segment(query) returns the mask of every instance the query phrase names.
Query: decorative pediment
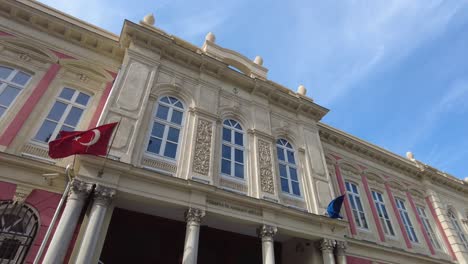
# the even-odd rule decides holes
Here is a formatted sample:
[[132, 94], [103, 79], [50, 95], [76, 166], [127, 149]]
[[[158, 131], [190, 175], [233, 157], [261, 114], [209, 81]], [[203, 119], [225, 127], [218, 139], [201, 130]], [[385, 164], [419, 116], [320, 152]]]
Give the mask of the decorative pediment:
[[346, 162], [341, 162], [340, 164], [340, 168], [343, 175], [345, 176], [356, 177], [360, 177], [360, 171], [358, 168], [351, 164]]
[[31, 58], [39, 61], [46, 62], [53, 62], [57, 61], [57, 57], [51, 52], [47, 48], [42, 48], [38, 45], [33, 46], [28, 44], [24, 41], [19, 39], [17, 40], [11, 40], [5, 41], [7, 40], [0, 41], [0, 45], [6, 49], [10, 50], [15, 53], [19, 54], [19, 59], [26, 61], [29, 61]]
[[389, 184], [389, 185], [392, 189], [397, 190], [403, 192], [405, 192], [407, 189], [404, 185], [398, 182], [394, 181], [390, 181]]
[[412, 196], [420, 199], [424, 199], [425, 195], [425, 192], [424, 191], [412, 188], [409, 191], [409, 192]]
[[87, 82], [90, 78], [91, 79], [102, 82], [107, 82], [113, 80], [113, 76], [108, 72], [104, 69], [97, 66], [88, 64], [84, 62], [74, 60], [72, 61], [63, 61], [61, 62], [66, 69], [76, 74], [78, 80], [83, 82]]
[[378, 174], [373, 172], [366, 172], [363, 174], [367, 177], [368, 181], [372, 181], [377, 183], [382, 184], [385, 182], [384, 178]]

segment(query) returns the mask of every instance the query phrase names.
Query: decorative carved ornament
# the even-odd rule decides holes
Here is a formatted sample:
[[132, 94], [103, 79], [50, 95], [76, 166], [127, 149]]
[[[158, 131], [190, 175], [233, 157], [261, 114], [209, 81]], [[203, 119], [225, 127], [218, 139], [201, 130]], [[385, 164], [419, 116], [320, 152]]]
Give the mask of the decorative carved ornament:
[[97, 185], [94, 191], [94, 202], [101, 205], [106, 206], [108, 206], [116, 193], [116, 190], [112, 188], [100, 185]]
[[336, 245], [337, 255], [340, 256], [345, 256], [345, 254], [347, 246], [347, 242], [345, 241], [336, 241]]
[[16, 203], [23, 204], [32, 191], [33, 189], [32, 187], [17, 185], [13, 199], [14, 202]]
[[205, 215], [205, 211], [200, 209], [194, 208], [189, 208], [185, 213], [185, 218], [187, 223], [190, 224], [198, 224], [198, 226], [201, 222], [201, 217], [202, 219]]
[[277, 228], [273, 226], [267, 225], [262, 225], [261, 227], [257, 229], [257, 232], [258, 234], [261, 239], [272, 239], [275, 234], [276, 234], [277, 230]]
[[329, 239], [322, 239], [319, 246], [321, 251], [333, 251], [335, 244], [335, 240]]
[[198, 121], [196, 139], [195, 144], [193, 166], [193, 171], [202, 175], [208, 176], [210, 165], [211, 142], [212, 138], [212, 123], [206, 120], [200, 119]]
[[90, 193], [92, 189], [93, 185], [89, 183], [82, 181], [78, 179], [73, 179], [70, 190], [68, 195], [68, 199], [73, 199], [78, 200], [85, 199]]
[[268, 142], [262, 140], [258, 140], [258, 151], [259, 163], [260, 177], [261, 187], [262, 191], [267, 193], [274, 194], [274, 184], [272, 172], [272, 164], [270, 146]]

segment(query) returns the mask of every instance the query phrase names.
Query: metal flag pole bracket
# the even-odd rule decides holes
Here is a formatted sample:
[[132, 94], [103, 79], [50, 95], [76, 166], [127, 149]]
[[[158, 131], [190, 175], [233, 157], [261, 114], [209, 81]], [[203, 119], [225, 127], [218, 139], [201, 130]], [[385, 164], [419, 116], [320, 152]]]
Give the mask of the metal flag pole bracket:
[[114, 141], [118, 132], [118, 130], [120, 126], [122, 119], [122, 117], [120, 117], [120, 119], [118, 122], [117, 126], [113, 135], [112, 138], [111, 142], [108, 148], [107, 153], [105, 157], [105, 159], [99, 171], [97, 176], [100, 178], [101, 178], [104, 172], [104, 169], [108, 159], [110, 152], [111, 149]]

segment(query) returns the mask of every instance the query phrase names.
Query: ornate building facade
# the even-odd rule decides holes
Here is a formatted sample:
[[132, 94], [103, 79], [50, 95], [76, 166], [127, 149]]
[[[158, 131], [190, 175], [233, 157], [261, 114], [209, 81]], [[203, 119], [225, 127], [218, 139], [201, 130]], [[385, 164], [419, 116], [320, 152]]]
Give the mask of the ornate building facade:
[[[217, 45], [213, 33], [208, 34], [202, 47], [197, 47], [156, 27], [151, 14], [138, 23], [125, 20], [120, 37], [34, 1], [26, 0], [0, 0], [0, 263], [207, 263], [266, 263], [298, 264], [325, 263], [468, 263], [468, 183], [420, 162], [410, 153], [404, 158], [319, 122], [329, 111], [307, 97], [303, 85], [295, 92], [268, 79], [262, 58], [257, 56], [253, 61], [235, 51]], [[53, 160], [48, 157], [48, 142], [56, 138], [60, 130], [83, 130], [111, 122], [120, 122], [108, 158], [81, 156]], [[342, 213], [346, 219], [331, 219], [325, 215], [327, 204], [341, 194], [346, 195]], [[49, 228], [52, 235], [44, 244]]]

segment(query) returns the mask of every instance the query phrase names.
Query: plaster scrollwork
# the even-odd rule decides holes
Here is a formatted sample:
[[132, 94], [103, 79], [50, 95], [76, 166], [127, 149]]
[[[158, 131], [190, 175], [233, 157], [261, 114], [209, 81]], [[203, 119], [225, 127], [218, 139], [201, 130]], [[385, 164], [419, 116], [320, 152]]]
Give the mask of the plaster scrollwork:
[[89, 78], [86, 74], [80, 73], [78, 75], [77, 73], [77, 77], [81, 82], [85, 83], [88, 83], [89, 82]]
[[92, 183], [85, 182], [81, 180], [77, 179], [73, 179], [68, 196], [68, 199], [73, 200], [84, 200], [90, 193], [93, 187]]
[[320, 241], [319, 247], [321, 251], [333, 251], [336, 242], [335, 241], [335, 240], [325, 238]]
[[199, 225], [201, 223], [201, 219], [205, 216], [205, 211], [200, 209], [194, 208], [189, 208], [185, 213], [185, 219], [188, 224], [195, 224]]
[[270, 143], [263, 140], [258, 140], [258, 153], [259, 161], [260, 179], [261, 187], [262, 191], [267, 193], [274, 194], [274, 184], [272, 172], [272, 163], [271, 156]]
[[208, 176], [210, 165], [211, 142], [212, 140], [212, 123], [206, 120], [200, 119], [199, 120], [197, 125], [196, 138], [194, 152], [193, 171], [202, 175]]
[[19, 59], [25, 62], [29, 62], [31, 61], [31, 57], [27, 54], [26, 53], [22, 53], [19, 55]]
[[277, 227], [268, 225], [262, 225], [261, 227], [257, 229], [257, 233], [259, 237], [263, 240], [272, 240], [274, 236], [277, 232]]
[[94, 201], [97, 205], [98, 204], [105, 206], [108, 206], [112, 200], [115, 194], [116, 194], [116, 190], [112, 188], [100, 185], [97, 185], [94, 191]]

